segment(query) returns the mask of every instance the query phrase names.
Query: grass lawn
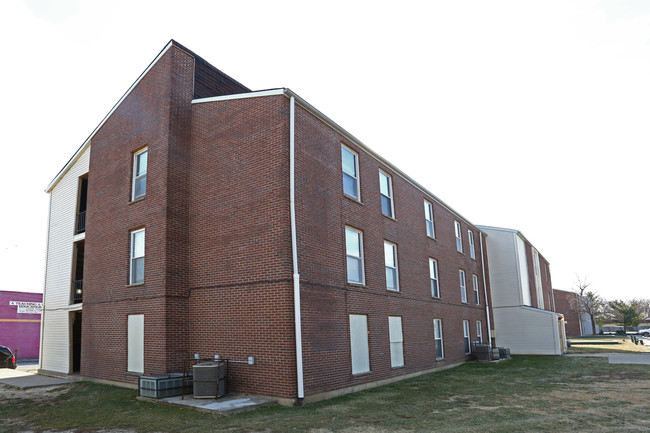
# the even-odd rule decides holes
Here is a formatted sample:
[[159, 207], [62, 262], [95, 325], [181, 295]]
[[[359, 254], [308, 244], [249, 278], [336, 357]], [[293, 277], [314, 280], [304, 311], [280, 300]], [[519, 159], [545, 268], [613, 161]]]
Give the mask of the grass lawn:
[[[631, 336], [625, 337], [617, 335], [597, 335], [595, 336], [573, 337], [567, 338], [571, 342], [589, 341], [590, 345], [572, 345], [568, 350], [568, 354], [578, 354], [601, 353], [605, 352], [620, 353], [638, 352], [643, 353], [650, 353], [650, 340], [645, 341], [648, 346], [640, 344], [636, 344], [632, 341]], [[599, 345], [595, 344], [599, 341], [612, 341], [615, 340], [620, 343], [616, 345], [608, 344]]]
[[494, 364], [471, 363], [454, 369], [422, 376], [390, 385], [301, 407], [285, 407], [275, 406], [223, 417], [136, 400], [136, 391], [88, 382], [81, 382], [47, 390], [13, 391], [8, 388], [0, 388], [0, 431], [8, 433], [49, 430], [83, 432], [205, 432], [466, 432], [625, 432], [650, 431], [650, 423], [646, 416], [650, 411], [650, 367], [637, 365], [611, 365], [603, 358], [547, 357], [514, 356], [511, 360]]

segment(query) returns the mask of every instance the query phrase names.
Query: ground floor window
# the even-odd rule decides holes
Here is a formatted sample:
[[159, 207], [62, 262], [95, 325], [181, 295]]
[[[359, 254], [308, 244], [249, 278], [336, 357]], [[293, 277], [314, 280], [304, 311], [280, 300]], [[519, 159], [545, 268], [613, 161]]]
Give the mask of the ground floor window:
[[144, 315], [141, 314], [137, 315], [128, 315], [127, 360], [127, 369], [129, 372], [140, 373], [144, 373]]
[[442, 328], [442, 323], [441, 319], [434, 319], [433, 324], [434, 322], [434, 331], [435, 351], [436, 359], [444, 359], [443, 337]]
[[402, 317], [393, 317], [389, 316], [389, 327], [390, 345], [391, 363], [391, 367], [395, 368], [404, 366], [403, 342], [402, 325]]
[[352, 370], [352, 374], [361, 374], [370, 372], [369, 357], [368, 334], [367, 315], [349, 315], [350, 327], [350, 341]]
[[470, 325], [468, 320], [463, 320], [463, 327], [464, 343], [465, 353], [467, 354], [471, 353], [470, 329]]

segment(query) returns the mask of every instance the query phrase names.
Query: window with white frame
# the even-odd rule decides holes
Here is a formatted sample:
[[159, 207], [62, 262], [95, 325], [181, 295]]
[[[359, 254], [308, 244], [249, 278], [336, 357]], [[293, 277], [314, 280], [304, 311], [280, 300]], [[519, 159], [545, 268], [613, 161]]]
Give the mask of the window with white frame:
[[130, 233], [131, 242], [130, 255], [130, 285], [144, 283], [145, 243], [145, 229], [138, 229], [140, 230], [135, 230]]
[[431, 238], [435, 238], [435, 231], [433, 211], [433, 207], [431, 203], [425, 200], [424, 203], [425, 220], [427, 236]]
[[462, 239], [462, 231], [460, 222], [456, 221], [454, 221], [455, 231], [456, 243], [457, 251], [461, 253], [463, 252]]
[[148, 148], [144, 148], [134, 153], [133, 166], [132, 193], [132, 201], [138, 200], [146, 196], [147, 171], [148, 159]]
[[459, 277], [461, 296], [461, 302], [466, 303], [468, 302], [467, 296], [466, 281], [465, 271], [461, 269], [459, 269]]
[[473, 233], [471, 230], [468, 230], [468, 239], [469, 243], [470, 255], [471, 259], [476, 259], [475, 248]]
[[474, 297], [475, 304], [480, 305], [479, 281], [477, 275], [473, 274], [472, 276]]
[[397, 250], [397, 246], [390, 242], [384, 241], [385, 266], [386, 282], [386, 286], [388, 290], [399, 291], [399, 278], [398, 273]]
[[393, 218], [394, 216], [393, 192], [392, 185], [392, 181], [391, 177], [387, 174], [380, 170], [379, 175], [380, 188], [381, 204], [382, 213], [386, 216]]
[[470, 325], [468, 320], [463, 320], [463, 329], [464, 345], [465, 353], [467, 354], [471, 353], [471, 346], [470, 329]]
[[345, 227], [346, 250], [347, 262], [347, 280], [349, 283], [360, 284], [364, 284], [364, 272], [363, 249], [363, 236], [361, 231], [349, 227]]
[[442, 324], [442, 319], [433, 319], [434, 331], [435, 354], [436, 360], [444, 359], [443, 335]]
[[341, 145], [342, 170], [343, 174], [343, 186], [344, 194], [356, 200], [360, 200], [359, 166], [358, 158], [358, 154], [344, 145]]
[[437, 260], [433, 259], [434, 258], [429, 258], [430, 281], [431, 289], [431, 296], [435, 298], [440, 298], [440, 293], [438, 273], [438, 265]]
[[367, 315], [349, 315], [350, 331], [350, 346], [351, 354], [352, 374], [361, 374], [370, 372], [369, 355], [368, 334]]
[[400, 367], [404, 366], [403, 340], [402, 325], [402, 317], [397, 317], [389, 316], [389, 335], [390, 343], [391, 365], [392, 368]]
[[483, 344], [482, 325], [482, 322], [480, 321], [476, 321], [476, 327], [477, 337], [477, 341], [481, 344]]

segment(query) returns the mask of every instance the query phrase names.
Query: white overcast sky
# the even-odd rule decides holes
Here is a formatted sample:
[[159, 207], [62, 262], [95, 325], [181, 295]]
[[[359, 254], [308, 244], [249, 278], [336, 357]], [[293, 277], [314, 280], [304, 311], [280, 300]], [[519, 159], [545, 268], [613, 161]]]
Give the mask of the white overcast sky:
[[365, 1], [139, 1], [5, 0], [0, 3], [0, 39], [4, 42], [0, 70], [0, 290], [43, 291], [48, 204], [45, 188], [133, 82], [170, 39], [174, 39], [253, 90], [287, 86], [454, 208], [473, 223], [519, 229], [550, 262], [554, 289], [572, 289], [578, 275], [589, 280], [595, 290], [608, 299], [650, 297], [647, 276], [650, 236], [644, 226], [649, 215], [648, 146], [650, 142], [650, 1]]

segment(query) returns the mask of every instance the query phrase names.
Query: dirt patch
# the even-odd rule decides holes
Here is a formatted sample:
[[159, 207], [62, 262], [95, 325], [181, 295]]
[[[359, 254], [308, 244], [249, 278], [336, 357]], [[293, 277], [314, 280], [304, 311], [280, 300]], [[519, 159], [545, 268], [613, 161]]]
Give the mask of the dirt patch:
[[56, 385], [45, 387], [22, 389], [15, 388], [4, 385], [0, 385], [0, 401], [4, 401], [14, 399], [24, 399], [33, 401], [39, 403], [46, 403], [52, 400], [58, 396], [67, 393], [70, 389], [70, 385]]

